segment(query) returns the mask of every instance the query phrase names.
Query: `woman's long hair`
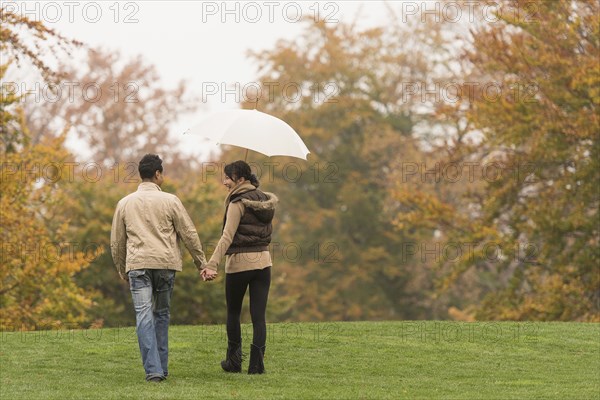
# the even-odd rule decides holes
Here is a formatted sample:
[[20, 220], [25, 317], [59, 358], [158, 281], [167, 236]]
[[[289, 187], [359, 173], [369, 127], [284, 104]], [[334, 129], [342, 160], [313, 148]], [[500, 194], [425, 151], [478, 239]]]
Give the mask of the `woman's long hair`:
[[229, 178], [235, 182], [240, 178], [244, 178], [257, 188], [260, 183], [256, 175], [252, 173], [249, 164], [241, 160], [239, 160], [228, 164], [224, 168], [224, 172]]

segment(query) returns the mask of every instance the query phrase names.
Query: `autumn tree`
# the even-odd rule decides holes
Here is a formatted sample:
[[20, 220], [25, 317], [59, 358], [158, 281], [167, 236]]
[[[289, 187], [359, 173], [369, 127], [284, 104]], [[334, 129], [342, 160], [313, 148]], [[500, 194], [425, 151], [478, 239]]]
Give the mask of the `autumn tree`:
[[[27, 328], [51, 328], [87, 322], [87, 312], [93, 303], [87, 293], [76, 284], [74, 276], [88, 265], [96, 256], [96, 248], [83, 248], [69, 239], [68, 230], [69, 221], [61, 210], [72, 205], [72, 200], [67, 196], [64, 187], [57, 174], [66, 168], [65, 163], [71, 157], [64, 149], [64, 136], [54, 139], [46, 140], [36, 145], [23, 144], [18, 151], [3, 154], [1, 190], [2, 254], [0, 297], [1, 314], [0, 322], [4, 327]], [[27, 142], [27, 130], [22, 133]]]
[[60, 70], [63, 77], [64, 92], [60, 101], [34, 105], [36, 109], [42, 109], [34, 122], [36, 127], [42, 128], [58, 115], [61, 119], [63, 127], [69, 127], [71, 134], [77, 135], [87, 146], [92, 155], [93, 161], [107, 165], [134, 160], [149, 152], [164, 154], [168, 163], [176, 167], [177, 163], [186, 164], [179, 156], [177, 137], [170, 134], [170, 128], [179, 115], [196, 110], [196, 104], [193, 98], [188, 95], [188, 90], [184, 81], [180, 81], [175, 89], [165, 89], [156, 68], [141, 56], [125, 59], [120, 52], [106, 49], [89, 49], [84, 60], [84, 66], [62, 65]]
[[59, 71], [49, 65], [47, 57], [52, 57], [56, 60], [61, 56], [69, 56], [74, 48], [83, 45], [79, 41], [65, 37], [55, 30], [46, 26], [40, 21], [35, 21], [10, 9], [6, 3], [0, 9], [0, 20], [2, 24], [0, 28], [0, 35], [1, 49], [6, 59], [11, 59], [21, 66], [31, 66], [41, 75], [45, 82], [57, 83], [61, 76]]
[[[61, 179], [61, 174], [70, 155], [64, 148], [64, 133], [36, 143], [31, 142], [31, 134], [26, 127], [24, 113], [20, 106], [21, 98], [14, 90], [9, 90], [3, 86], [0, 98], [2, 143], [0, 149], [2, 160], [0, 187], [0, 218], [3, 229], [0, 237], [1, 251], [0, 286], [0, 324], [3, 329], [45, 329], [61, 327], [71, 324], [81, 324], [88, 321], [87, 312], [92, 305], [91, 298], [74, 282], [74, 275], [85, 268], [96, 254], [95, 249], [83, 249], [68, 239], [69, 220], [62, 211], [63, 207], [69, 207], [71, 200], [66, 194], [65, 187], [69, 184]], [[55, 40], [59, 48], [69, 49], [73, 43], [39, 23], [3, 10], [1, 16], [2, 25], [0, 29], [2, 40], [0, 51], [9, 63], [0, 65], [0, 80], [4, 79], [10, 61], [16, 58], [21, 61], [17, 66], [31, 65], [46, 80], [56, 80], [57, 76], [43, 61], [44, 52], [40, 48], [48, 41]]]
[[[495, 84], [493, 96], [483, 91], [468, 91], [457, 103], [438, 108], [438, 117], [463, 122], [452, 140], [456, 143], [472, 134], [481, 139], [471, 146], [450, 146], [452, 154], [439, 158], [444, 162], [458, 161], [463, 167], [467, 162], [478, 166], [478, 182], [470, 187], [459, 201], [448, 202], [438, 196], [423, 197], [422, 189], [411, 194], [399, 189], [397, 198], [411, 211], [398, 214], [398, 223], [424, 227], [427, 220], [430, 228], [439, 230], [445, 242], [472, 244], [472, 253], [457, 262], [440, 264], [443, 275], [440, 286], [447, 289], [474, 271], [480, 280], [478, 301], [469, 307], [474, 317], [485, 319], [551, 320], [597, 320], [600, 300], [598, 265], [599, 260], [598, 193], [599, 176], [598, 153], [600, 68], [598, 64], [600, 34], [598, 3], [578, 1], [547, 2], [503, 1], [497, 15], [498, 23], [484, 24], [475, 30], [463, 60], [466, 64], [464, 81]], [[493, 166], [492, 176], [482, 180], [482, 168]]]

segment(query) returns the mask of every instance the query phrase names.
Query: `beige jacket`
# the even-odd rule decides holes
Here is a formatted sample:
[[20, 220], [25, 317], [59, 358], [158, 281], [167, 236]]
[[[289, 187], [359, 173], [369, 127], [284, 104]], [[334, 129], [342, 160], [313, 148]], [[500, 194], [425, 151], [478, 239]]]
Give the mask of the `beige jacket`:
[[[227, 274], [257, 269], [263, 269], [272, 265], [272, 259], [269, 251], [241, 253], [224, 256], [232, 242], [239, 225], [241, 218], [245, 211], [245, 203], [242, 201], [229, 204], [227, 211], [226, 220], [222, 235], [211, 258], [205, 267], [216, 270], [221, 260], [225, 256], [225, 268]], [[256, 188], [248, 182], [244, 182], [235, 188], [230, 192], [225, 200], [226, 207], [231, 196], [235, 194], [243, 193]], [[277, 198], [272, 193], [272, 202], [277, 202]]]
[[111, 253], [118, 272], [123, 277], [128, 271], [138, 269], [168, 269], [182, 271], [182, 252], [178, 242], [182, 241], [192, 256], [194, 263], [199, 270], [205, 267], [206, 259], [196, 229], [180, 200], [175, 195], [163, 192], [158, 185], [151, 182], [142, 182], [136, 191], [121, 199], [117, 205], [112, 224], [111, 235]]

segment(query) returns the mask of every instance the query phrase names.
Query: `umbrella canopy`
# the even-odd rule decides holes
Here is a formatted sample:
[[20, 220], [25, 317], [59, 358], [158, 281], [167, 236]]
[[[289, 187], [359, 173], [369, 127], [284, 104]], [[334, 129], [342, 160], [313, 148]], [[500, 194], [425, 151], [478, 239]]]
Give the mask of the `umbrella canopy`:
[[306, 160], [309, 150], [294, 129], [282, 120], [271, 115], [255, 110], [248, 110], [239, 109], [216, 112], [197, 125], [186, 131], [185, 133], [195, 135], [221, 145], [232, 145], [256, 151], [269, 156], [290, 156]]

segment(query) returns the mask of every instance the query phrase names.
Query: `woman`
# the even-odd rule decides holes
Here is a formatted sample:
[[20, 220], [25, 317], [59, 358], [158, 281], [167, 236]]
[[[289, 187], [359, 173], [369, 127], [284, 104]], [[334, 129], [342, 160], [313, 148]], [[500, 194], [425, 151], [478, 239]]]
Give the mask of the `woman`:
[[250, 295], [250, 310], [253, 327], [253, 341], [250, 348], [249, 374], [261, 374], [265, 372], [263, 360], [266, 340], [266, 324], [265, 315], [271, 276], [272, 259], [268, 249], [271, 239], [273, 216], [278, 199], [274, 194], [258, 191], [259, 182], [247, 163], [240, 160], [224, 166], [225, 177], [223, 183], [228, 188], [229, 193], [225, 200], [225, 212], [222, 235], [206, 268], [216, 269], [223, 256], [225, 256], [228, 349], [226, 359], [220, 363], [225, 372], [241, 372], [242, 353], [240, 317], [244, 295], [249, 286]]

